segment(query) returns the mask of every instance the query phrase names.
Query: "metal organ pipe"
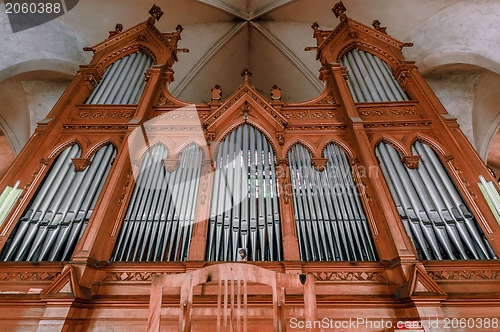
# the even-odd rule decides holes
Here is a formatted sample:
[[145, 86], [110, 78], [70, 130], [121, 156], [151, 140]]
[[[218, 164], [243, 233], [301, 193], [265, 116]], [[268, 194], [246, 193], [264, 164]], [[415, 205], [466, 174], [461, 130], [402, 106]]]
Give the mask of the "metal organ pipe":
[[139, 51], [128, 55], [119, 59], [109, 66], [104, 72], [103, 77], [86, 102], [86, 104], [133, 104], [137, 103], [144, 88], [145, 83], [141, 76], [144, 74], [146, 69], [152, 66], [153, 60], [147, 55]]
[[[409, 227], [405, 227], [423, 259], [488, 259], [493, 258], [489, 249], [489, 244], [485, 239], [445, 169], [434, 151], [427, 145], [417, 141], [412, 148], [413, 152], [422, 156], [416, 169], [409, 169], [401, 163], [399, 154], [392, 147], [382, 142], [377, 146], [376, 151], [380, 159], [383, 173], [388, 181], [389, 189], [396, 200], [396, 205], [401, 204], [410, 220]], [[406, 195], [410, 198], [412, 206], [419, 212], [412, 217], [408, 212], [414, 212], [407, 207], [408, 202]], [[421, 229], [416, 228], [414, 218], [418, 218]], [[421, 230], [430, 247], [426, 247]], [[440, 244], [435, 243], [436, 238]], [[404, 221], [404, 215], [400, 214]]]
[[115, 93], [112, 92], [111, 95], [116, 95], [116, 103], [120, 103], [124, 96], [126, 89], [132, 85], [132, 78], [137, 70], [138, 65], [141, 61], [141, 58], [138, 53], [130, 54], [130, 59], [128, 65], [128, 69], [122, 73], [122, 79], [118, 79], [123, 83], [120, 86], [116, 84], [113, 90]]
[[142, 68], [147, 68], [152, 65], [150, 58], [147, 56], [138, 56], [140, 61], [133, 74], [125, 92], [122, 97], [119, 101], [119, 104], [133, 104], [137, 103], [137, 102], [140, 97], [140, 93], [134, 92], [137, 86], [144, 86], [144, 82], [141, 76], [145, 73], [139, 69]]
[[[320, 173], [312, 167], [309, 152], [302, 146], [298, 144], [291, 148], [288, 154], [294, 198], [294, 209], [302, 260], [333, 260], [337, 261], [350, 260], [373, 260], [377, 259], [361, 201], [357, 201], [355, 196], [359, 194], [356, 188], [345, 153], [335, 145], [331, 144], [325, 150], [325, 157], [329, 158], [326, 170]], [[304, 208], [310, 208], [309, 215], [304, 213]], [[308, 176], [302, 176], [306, 171]]]
[[[278, 200], [278, 182], [276, 177], [274, 159], [275, 161], [274, 152], [270, 145], [263, 141], [264, 149], [266, 157], [266, 167], [264, 167], [264, 171], [269, 166], [269, 172], [266, 172], [264, 179], [265, 181], [269, 182], [269, 173], [271, 173], [270, 195], [270, 199], [272, 203], [272, 210], [270, 205], [266, 205], [266, 208], [269, 214], [273, 216], [274, 234], [276, 238], [277, 247], [275, 251], [276, 254], [274, 255], [272, 250], [270, 260], [276, 260], [280, 261], [282, 256], [280, 244], [281, 244], [281, 231], [279, 211]], [[269, 242], [271, 238], [269, 235]], [[269, 155], [267, 152], [269, 149]]]
[[252, 261], [261, 260], [274, 260], [281, 259], [281, 229], [279, 221], [279, 212], [275, 172], [275, 163], [272, 149], [264, 135], [258, 130], [247, 123], [231, 132], [221, 144], [218, 150], [209, 228], [209, 235], [207, 251], [207, 260], [214, 261], [238, 260], [238, 248], [245, 248], [247, 252], [247, 259]]
[[182, 261], [187, 260], [189, 247], [194, 219], [194, 210], [202, 164], [203, 153], [197, 146], [192, 145], [182, 152], [177, 169], [170, 173], [166, 171], [162, 160], [168, 157], [168, 151], [163, 145], [159, 144], [150, 149], [144, 157], [130, 202], [112, 257], [111, 261]]
[[432, 228], [438, 220], [433, 223], [424, 211], [420, 202], [411, 183], [407, 178], [407, 173], [401, 171], [402, 166], [399, 158], [395, 159], [395, 155], [391, 156], [389, 153], [390, 146], [384, 143], [377, 145], [377, 151], [382, 162], [384, 162], [391, 177], [392, 181], [402, 200], [403, 205], [410, 222], [410, 226], [423, 253], [426, 259], [432, 259], [431, 253], [435, 254], [438, 259], [442, 259], [441, 252], [439, 251], [435, 233], [433, 232]]
[[443, 199], [441, 210], [447, 214], [448, 219], [454, 218], [456, 226], [460, 234], [460, 237], [465, 243], [475, 259], [486, 259], [493, 258], [487, 253], [491, 252], [486, 248], [489, 244], [486, 240], [483, 242], [478, 230], [477, 225], [456, 188], [433, 150], [428, 146], [417, 141], [413, 147], [414, 152], [417, 152], [423, 156], [422, 161], [422, 167], [418, 169], [424, 174], [428, 174], [436, 186], [437, 192], [435, 191], [435, 195]]
[[363, 80], [363, 75], [358, 68], [354, 58], [352, 54], [351, 53], [346, 53], [348, 54], [344, 57], [349, 64], [354, 74], [354, 78], [358, 84], [360, 88], [363, 95], [363, 101], [373, 101], [368, 87], [364, 79]]
[[378, 88], [375, 83], [376, 78], [374, 74], [373, 70], [370, 72], [361, 58], [360, 52], [356, 49], [353, 49], [351, 52], [353, 56], [355, 64], [359, 69], [367, 86], [372, 99], [372, 100], [377, 102], [383, 100], [379, 93]]
[[342, 65], [346, 66], [350, 74], [348, 82], [349, 88], [355, 102], [405, 101], [410, 100], [393, 76], [390, 67], [382, 60], [373, 54], [357, 49], [352, 49], [339, 60]]
[[[359, 86], [355, 76], [354, 76], [350, 78], [349, 82], [348, 87], [355, 102], [362, 102], [366, 101]], [[340, 59], [340, 63], [342, 66], [346, 66], [349, 73], [352, 73], [353, 71], [351, 67], [349, 62], [346, 57], [344, 57]]]
[[[69, 235], [72, 228], [79, 223], [77, 211], [84, 197], [97, 198], [101, 188], [91, 187], [91, 183], [99, 183], [106, 178], [107, 172], [98, 172], [99, 168], [108, 166], [115, 154], [114, 146], [109, 145], [100, 149], [91, 159], [92, 164], [81, 172], [76, 172], [70, 158], [76, 158], [80, 152], [79, 146], [75, 144], [62, 152], [57, 158], [35, 196], [14, 231], [12, 241], [7, 244], [2, 255], [3, 261], [44, 261], [67, 260], [72, 251], [81, 232], [77, 233], [72, 239]], [[88, 220], [92, 214], [86, 213], [82, 216]]]

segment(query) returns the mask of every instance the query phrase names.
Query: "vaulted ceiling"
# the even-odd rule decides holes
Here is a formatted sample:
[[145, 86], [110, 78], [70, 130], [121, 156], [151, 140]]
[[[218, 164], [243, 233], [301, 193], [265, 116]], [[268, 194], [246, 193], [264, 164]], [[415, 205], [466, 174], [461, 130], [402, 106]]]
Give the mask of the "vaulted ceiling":
[[[172, 94], [187, 102], [199, 103], [209, 100], [210, 90], [217, 84], [222, 86], [224, 99], [230, 95], [242, 81], [239, 74], [246, 65], [253, 71], [251, 82], [267, 98], [273, 84], [280, 86], [284, 102], [306, 101], [321, 92], [322, 84], [318, 79], [319, 64], [315, 59], [315, 52], [306, 52], [304, 48], [315, 44], [310, 25], [316, 21], [322, 29], [333, 29], [339, 22], [330, 10], [337, 0], [82, 0], [71, 10], [51, 22], [13, 34], [4, 8], [0, 12], [0, 126], [13, 149], [14, 154], [18, 154], [40, 120], [48, 113], [77, 71], [79, 65], [90, 62], [92, 53], [82, 51], [83, 47], [95, 45], [108, 37], [108, 33], [119, 22], [127, 29], [148, 18], [148, 11], [154, 3], [162, 8], [164, 15], [156, 25], [163, 32], [173, 31], [178, 23], [185, 27], [178, 47], [190, 49], [189, 53], [179, 53], [179, 61], [173, 67], [175, 80], [170, 87]], [[402, 50], [407, 60], [415, 60], [420, 70], [450, 114], [456, 116], [463, 131], [485, 162], [494, 149], [491, 142], [500, 142], [500, 133], [494, 138], [500, 125], [500, 111], [497, 106], [500, 102], [500, 46], [497, 29], [500, 12], [500, 2], [496, 0], [343, 0], [347, 15], [367, 25], [377, 18], [392, 36], [404, 42], [413, 42], [415, 46]], [[496, 161], [489, 164], [500, 172], [500, 155], [491, 154]]]
[[[112, 30], [116, 23], [122, 23], [126, 29], [146, 18], [148, 9], [155, 3], [166, 13], [156, 25], [164, 32], [173, 30], [177, 24], [182, 24], [184, 29], [180, 46], [190, 49], [189, 53], [179, 54], [179, 61], [175, 66], [175, 80], [170, 88], [173, 94], [183, 100], [191, 102], [202, 102], [208, 99], [210, 88], [217, 84], [223, 87], [223, 98], [230, 94], [241, 82], [239, 73], [247, 65], [253, 72], [252, 82], [264, 95], [268, 95], [272, 85], [277, 84], [282, 90], [284, 100], [290, 102], [312, 99], [322, 90], [322, 83], [317, 79], [320, 65], [315, 59], [315, 52], [304, 52], [305, 46], [315, 46], [310, 25], [316, 21], [321, 27], [334, 28], [338, 23], [330, 9], [336, 1], [328, 0], [159, 0], [136, 1], [132, 0], [109, 1], [87, 0], [79, 2], [78, 6], [59, 19], [86, 37], [90, 43], [97, 43], [106, 38], [108, 30]], [[388, 32], [397, 38], [403, 39], [420, 24], [440, 10], [459, 1], [457, 0], [435, 1], [426, 0], [404, 1], [345, 0], [344, 4], [348, 9], [348, 15], [369, 25], [376, 18], [388, 27]]]

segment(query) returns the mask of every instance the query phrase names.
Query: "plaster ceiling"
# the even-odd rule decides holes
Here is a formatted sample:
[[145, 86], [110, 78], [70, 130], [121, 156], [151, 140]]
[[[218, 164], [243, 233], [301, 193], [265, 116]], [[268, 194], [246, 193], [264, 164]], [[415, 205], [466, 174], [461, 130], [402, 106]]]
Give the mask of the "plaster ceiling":
[[[179, 62], [174, 66], [175, 80], [169, 88], [174, 95], [188, 102], [203, 102], [209, 99], [210, 88], [218, 84], [223, 87], [223, 98], [232, 93], [241, 81], [239, 74], [246, 65], [254, 74], [251, 81], [266, 97], [274, 83], [282, 88], [283, 98], [287, 103], [312, 99], [322, 90], [322, 84], [318, 79], [319, 64], [315, 59], [315, 52], [304, 52], [305, 46], [314, 46], [310, 24], [315, 21], [323, 28], [333, 28], [339, 23], [331, 11], [336, 0], [134, 0], [86, 0], [79, 2], [75, 8], [59, 19], [82, 34], [93, 45], [108, 37], [108, 31], [113, 29], [116, 23], [122, 23], [125, 29], [129, 28], [148, 17], [148, 11], [155, 2], [165, 13], [156, 26], [163, 32], [172, 31], [178, 23], [184, 26], [180, 47], [189, 48], [190, 52], [179, 54]], [[343, 0], [349, 16], [368, 25], [375, 19], [379, 19], [391, 35], [402, 40], [421, 23], [441, 10], [461, 0], [411, 0]]]

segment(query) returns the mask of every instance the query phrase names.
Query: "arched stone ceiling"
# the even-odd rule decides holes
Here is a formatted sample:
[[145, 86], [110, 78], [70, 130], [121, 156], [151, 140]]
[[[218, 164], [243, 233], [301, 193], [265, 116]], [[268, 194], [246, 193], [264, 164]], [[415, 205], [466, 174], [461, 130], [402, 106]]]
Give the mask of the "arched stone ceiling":
[[[190, 48], [190, 54], [179, 54], [179, 63], [174, 66], [175, 79], [170, 88], [174, 95], [189, 102], [202, 102], [206, 100], [210, 90], [216, 83], [222, 85], [223, 91], [228, 94], [236, 87], [243, 64], [250, 67], [254, 74], [251, 82], [266, 95], [273, 84], [281, 85], [285, 101], [291, 102], [311, 99], [323, 89], [317, 77], [319, 65], [315, 59], [315, 52], [304, 52], [305, 46], [314, 46], [310, 24], [316, 20], [323, 28], [334, 28], [339, 23], [330, 10], [336, 1], [330, 0], [148, 0], [141, 1], [129, 0], [111, 1], [83, 0], [70, 12], [59, 19], [84, 36], [93, 45], [106, 38], [117, 22], [122, 23], [126, 29], [145, 19], [149, 8], [155, 3], [161, 7], [165, 13], [157, 25], [161, 31], [172, 31], [177, 24], [182, 24], [184, 29], [180, 46]], [[370, 24], [375, 19], [379, 19], [393, 36], [402, 39], [423, 22], [444, 8], [461, 0], [432, 1], [428, 0], [407, 1], [403, 0], [344, 0], [348, 15], [366, 24]], [[226, 61], [222, 64], [211, 64], [222, 59]], [[245, 61], [239, 56], [229, 56], [243, 53]], [[293, 72], [293, 79], [286, 78]]]
[[[211, 88], [216, 84], [222, 85], [225, 98], [242, 82], [239, 74], [245, 65], [254, 72], [250, 82], [267, 97], [273, 84], [281, 86], [284, 102], [302, 101], [314, 97], [323, 88], [318, 79], [319, 64], [315, 59], [315, 52], [304, 52], [305, 46], [315, 46], [310, 26], [315, 20], [324, 29], [335, 27], [339, 22], [330, 10], [338, 0], [83, 0], [68, 13], [41, 26], [13, 34], [8, 23], [3, 4], [0, 4], [0, 43], [4, 51], [0, 55], [0, 81], [7, 90], [17, 83], [16, 79], [6, 82], [8, 78], [27, 72], [40, 71], [75, 75], [78, 65], [88, 63], [92, 54], [81, 49], [85, 46], [91, 46], [104, 40], [117, 23], [123, 23], [125, 30], [146, 19], [150, 8], [155, 2], [165, 13], [156, 26], [163, 32], [173, 31], [178, 23], [185, 26], [179, 46], [189, 48], [191, 52], [179, 54], [179, 62], [174, 65], [175, 80], [169, 88], [174, 95], [188, 102], [202, 102], [208, 99]], [[475, 1], [471, 0], [344, 0], [348, 16], [368, 25], [377, 18], [391, 35], [405, 42], [414, 42], [414, 47], [404, 49], [407, 59], [415, 60], [427, 74], [444, 75], [467, 74], [463, 63], [482, 67], [499, 74], [500, 66], [497, 38], [485, 38], [485, 31], [495, 36], [495, 17], [499, 16], [500, 6], [496, 0]], [[37, 84], [32, 80], [20, 85], [27, 91], [32, 104], [39, 100]], [[487, 143], [492, 137], [481, 138], [481, 155], [485, 157]], [[44, 108], [38, 115], [51, 109], [50, 103], [43, 103]], [[480, 117], [473, 116], [472, 122], [481, 124]], [[437, 89], [447, 88], [435, 79]], [[30, 119], [23, 128], [29, 128], [34, 121]], [[24, 143], [17, 141], [15, 151]], [[461, 61], [450, 55], [462, 55]], [[477, 86], [481, 88], [483, 80], [479, 80]], [[474, 136], [478, 135], [474, 127]], [[482, 74], [476, 71], [473, 75]]]

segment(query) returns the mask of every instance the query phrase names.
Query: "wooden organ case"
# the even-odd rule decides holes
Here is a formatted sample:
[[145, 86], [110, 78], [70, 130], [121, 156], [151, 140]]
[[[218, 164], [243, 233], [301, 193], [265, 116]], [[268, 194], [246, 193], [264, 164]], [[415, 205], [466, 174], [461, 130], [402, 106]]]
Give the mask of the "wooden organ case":
[[[161, 33], [154, 25], [163, 13], [155, 5], [148, 20], [125, 31], [119, 24], [105, 41], [87, 50], [95, 53], [90, 65], [82, 66], [67, 90], [35, 132], [0, 184], [2, 188], [19, 180], [24, 192], [0, 228], [0, 316], [6, 330], [40, 331], [227, 330], [250, 331], [339, 329], [393, 331], [399, 322], [415, 321], [429, 331], [465, 317], [470, 331], [498, 326], [500, 280], [500, 228], [477, 184], [479, 175], [494, 180], [459, 128], [421, 76], [413, 62], [405, 60], [400, 50], [407, 45], [389, 36], [377, 20], [372, 28], [347, 17], [341, 2], [332, 9], [341, 22], [334, 30], [326, 31], [313, 24], [317, 58], [321, 62], [320, 77], [326, 88], [316, 99], [299, 103], [285, 103], [277, 86], [273, 86], [268, 100], [251, 85], [251, 70], [244, 68], [241, 86], [226, 100], [222, 100], [220, 86], [213, 88], [209, 103], [192, 105], [174, 98], [168, 89], [177, 55], [182, 26], [171, 33]], [[183, 282], [196, 279], [187, 288]]]

